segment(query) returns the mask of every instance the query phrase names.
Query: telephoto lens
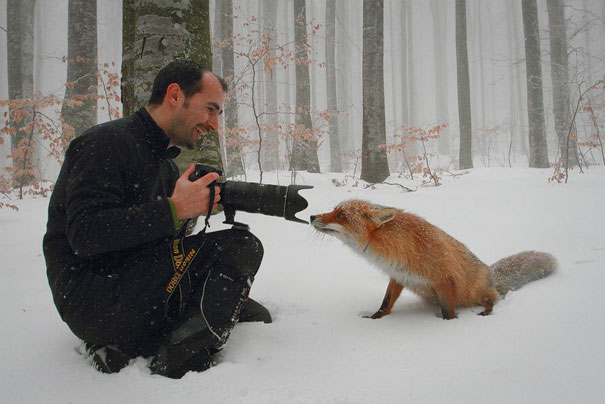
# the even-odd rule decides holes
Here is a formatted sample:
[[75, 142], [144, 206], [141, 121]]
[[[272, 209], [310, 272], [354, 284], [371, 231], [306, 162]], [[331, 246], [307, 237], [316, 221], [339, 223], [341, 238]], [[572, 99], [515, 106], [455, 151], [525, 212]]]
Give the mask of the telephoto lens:
[[[298, 219], [295, 215], [307, 207], [308, 203], [305, 198], [298, 194], [300, 190], [314, 188], [307, 185], [300, 185], [280, 186], [237, 181], [227, 181], [210, 185], [219, 185], [221, 192], [221, 198], [219, 202], [224, 208], [227, 219], [225, 223], [233, 223], [233, 217], [236, 211], [242, 211], [280, 217], [290, 221], [308, 224], [305, 220]], [[210, 166], [196, 163], [195, 173], [191, 175], [190, 180], [193, 181], [211, 172], [215, 172], [222, 176], [222, 171]]]

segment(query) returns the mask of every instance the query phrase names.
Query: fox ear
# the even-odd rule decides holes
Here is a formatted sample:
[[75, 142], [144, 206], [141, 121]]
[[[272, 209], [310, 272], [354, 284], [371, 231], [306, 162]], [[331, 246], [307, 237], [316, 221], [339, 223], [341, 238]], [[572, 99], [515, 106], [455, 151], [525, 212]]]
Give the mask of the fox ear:
[[393, 208], [381, 208], [372, 212], [372, 219], [377, 225], [379, 227], [393, 219], [397, 213], [397, 209]]

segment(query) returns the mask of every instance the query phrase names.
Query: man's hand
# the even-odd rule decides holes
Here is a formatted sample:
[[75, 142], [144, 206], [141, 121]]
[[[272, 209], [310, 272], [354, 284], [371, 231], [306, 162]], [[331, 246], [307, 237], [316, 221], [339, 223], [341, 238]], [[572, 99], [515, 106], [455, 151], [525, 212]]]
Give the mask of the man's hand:
[[[176, 183], [171, 199], [174, 204], [178, 219], [183, 220], [207, 214], [210, 200], [210, 190], [207, 186], [215, 181], [218, 181], [220, 177], [217, 173], [210, 173], [193, 182], [189, 180], [190, 175], [194, 172], [195, 166], [192, 164], [179, 178]], [[220, 188], [215, 185], [215, 194], [212, 208], [214, 209], [217, 203], [220, 199]]]

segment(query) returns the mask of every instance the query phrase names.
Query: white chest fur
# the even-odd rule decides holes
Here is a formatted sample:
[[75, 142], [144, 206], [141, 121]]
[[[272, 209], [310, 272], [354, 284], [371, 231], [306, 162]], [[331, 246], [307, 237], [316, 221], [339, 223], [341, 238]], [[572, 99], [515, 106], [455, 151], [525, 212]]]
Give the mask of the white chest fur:
[[377, 267], [391, 278], [395, 280], [402, 285], [411, 289], [427, 287], [430, 283], [423, 277], [409, 271], [400, 263], [389, 260], [378, 254], [373, 253], [370, 247], [364, 245], [360, 245], [358, 241], [352, 238], [347, 237], [340, 239], [347, 245], [373, 265]]

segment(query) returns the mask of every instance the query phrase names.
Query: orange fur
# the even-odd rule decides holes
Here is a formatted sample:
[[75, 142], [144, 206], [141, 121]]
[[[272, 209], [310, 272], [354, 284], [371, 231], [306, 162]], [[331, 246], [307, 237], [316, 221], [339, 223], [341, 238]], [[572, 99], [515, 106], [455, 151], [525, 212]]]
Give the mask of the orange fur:
[[[456, 307], [470, 307], [480, 305], [486, 309], [479, 314], [485, 315], [490, 314], [493, 306], [498, 300], [500, 296], [493, 281], [490, 268], [480, 260], [463, 244], [432, 224], [420, 217], [397, 209], [385, 207], [358, 200], [351, 200], [339, 204], [333, 211], [311, 217], [311, 223], [316, 230], [336, 236], [370, 261], [378, 266], [391, 277], [381, 308], [370, 318], [379, 318], [389, 314], [403, 287], [407, 287], [425, 300], [440, 305], [444, 319], [456, 318]], [[514, 261], [527, 262], [525, 254], [535, 261], [550, 259], [549, 263], [556, 266], [556, 260], [548, 254], [536, 252], [520, 253], [515, 260], [501, 260], [509, 263]], [[534, 280], [553, 271], [554, 267], [542, 275], [534, 277]]]

